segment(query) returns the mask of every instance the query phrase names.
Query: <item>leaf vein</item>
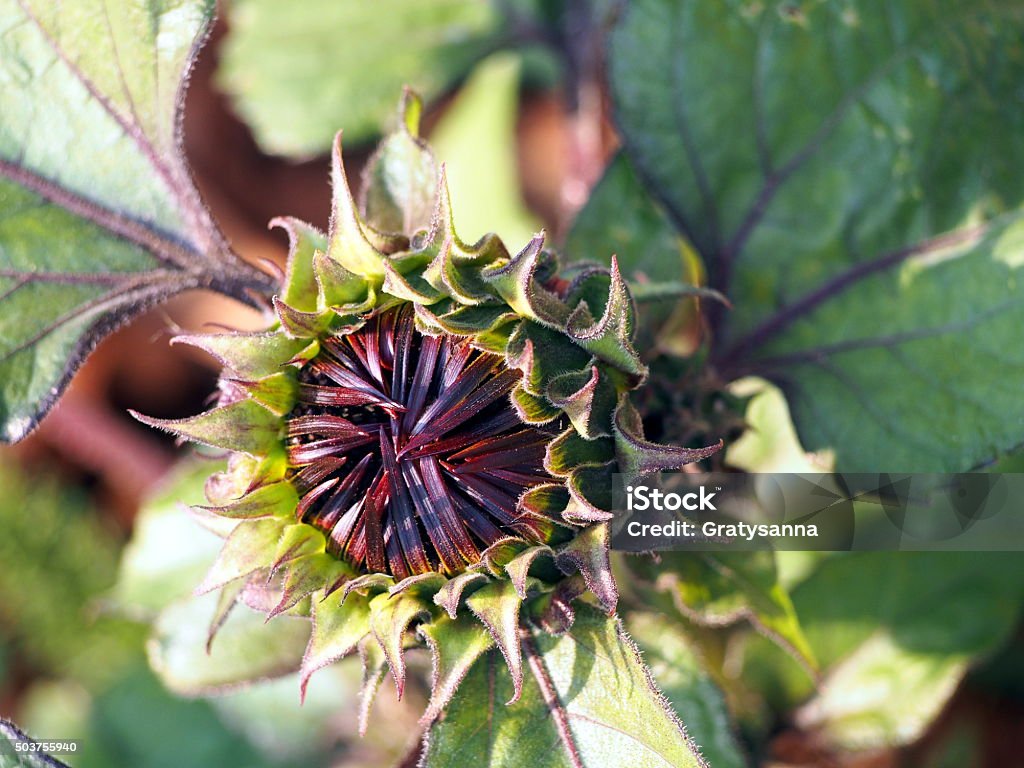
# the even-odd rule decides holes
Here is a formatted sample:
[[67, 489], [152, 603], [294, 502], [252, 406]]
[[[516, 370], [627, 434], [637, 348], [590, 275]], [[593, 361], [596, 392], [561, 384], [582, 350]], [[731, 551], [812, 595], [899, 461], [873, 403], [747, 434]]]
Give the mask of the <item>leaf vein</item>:
[[19, 164], [0, 158], [0, 177], [6, 177], [45, 199], [67, 210], [77, 216], [101, 227], [121, 238], [140, 246], [165, 263], [183, 269], [190, 268], [198, 254], [187, 244], [170, 234], [162, 232], [150, 224], [139, 221], [120, 212], [114, 211], [63, 187], [59, 183], [38, 174]]

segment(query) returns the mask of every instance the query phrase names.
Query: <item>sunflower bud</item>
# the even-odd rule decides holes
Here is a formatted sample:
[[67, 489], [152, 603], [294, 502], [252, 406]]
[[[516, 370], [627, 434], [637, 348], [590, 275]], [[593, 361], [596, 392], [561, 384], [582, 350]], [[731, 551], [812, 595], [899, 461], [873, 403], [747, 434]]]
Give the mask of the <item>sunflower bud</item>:
[[290, 234], [290, 251], [284, 283], [273, 301], [276, 321], [266, 332], [177, 337], [214, 355], [224, 366], [219, 407], [193, 418], [172, 421], [138, 418], [189, 439], [232, 452], [228, 470], [207, 482], [208, 512], [226, 520], [227, 541], [199, 590], [224, 589], [226, 602], [260, 593], [271, 617], [285, 612], [311, 615], [314, 627], [302, 668], [302, 690], [314, 671], [358, 649], [371, 692], [387, 665], [401, 694], [405, 679], [404, 649], [418, 641], [432, 648], [435, 687], [425, 720], [440, 713], [473, 660], [496, 644], [507, 660], [517, 698], [523, 681], [518, 629], [524, 620], [558, 633], [572, 624], [572, 601], [588, 593], [610, 614], [618, 599], [607, 556], [612, 474], [669, 470], [710, 455], [720, 446], [691, 451], [647, 442], [628, 393], [643, 384], [647, 371], [633, 344], [635, 305], [613, 259], [611, 270], [582, 265], [563, 272], [541, 233], [514, 256], [494, 234], [468, 245], [455, 232], [444, 174], [417, 133], [419, 102], [406, 95], [400, 130], [386, 138], [366, 170], [363, 206], [357, 207], [345, 178], [339, 136], [332, 153], [333, 208], [329, 234], [292, 219], [274, 220]]

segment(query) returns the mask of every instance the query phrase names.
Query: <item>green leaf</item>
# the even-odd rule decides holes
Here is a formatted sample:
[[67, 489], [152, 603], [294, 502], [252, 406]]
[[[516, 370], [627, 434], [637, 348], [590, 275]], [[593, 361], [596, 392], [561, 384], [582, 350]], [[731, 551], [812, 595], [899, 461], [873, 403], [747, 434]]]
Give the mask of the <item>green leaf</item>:
[[520, 700], [507, 706], [503, 703], [512, 696], [512, 685], [500, 655], [493, 650], [475, 664], [454, 697], [443, 720], [435, 724], [427, 734], [423, 768], [446, 768], [457, 763], [492, 768], [532, 765], [576, 767], [656, 768], [662, 766], [698, 766], [702, 765], [678, 720], [670, 713], [617, 619], [609, 619], [587, 605], [579, 605], [573, 629], [558, 638], [533, 629], [523, 641], [528, 670]]
[[281, 616], [268, 623], [263, 614], [240, 604], [233, 609], [219, 630], [208, 652], [207, 645], [210, 624], [217, 607], [217, 594], [209, 594], [176, 602], [163, 611], [155, 622], [147, 648], [151, 666], [167, 687], [180, 695], [191, 696], [216, 693], [242, 686], [257, 680], [281, 676], [299, 668], [310, 633], [310, 624], [306, 619]]
[[1024, 369], [1018, 335], [1024, 321], [1024, 284], [1016, 274], [1024, 259], [1024, 240], [1017, 212], [1024, 197], [1024, 178], [1012, 170], [1024, 164], [1024, 115], [1017, 107], [1024, 62], [1015, 52], [1024, 23], [1022, 7], [971, 0], [952, 7], [935, 0], [911, 0], [878, 12], [839, 2], [809, 5], [671, 0], [638, 0], [621, 17], [611, 40], [610, 77], [626, 149], [641, 174], [708, 264], [712, 286], [729, 296], [736, 310], [716, 313], [714, 363], [729, 376], [755, 372], [784, 387], [803, 443], [811, 450], [833, 447], [839, 470], [958, 471], [977, 465], [1023, 439], [1024, 410], [1017, 386]]
[[513, 252], [526, 245], [540, 227], [540, 223], [526, 208], [522, 199], [517, 169], [516, 126], [519, 98], [520, 58], [510, 52], [492, 56], [478, 66], [430, 136], [431, 145], [438, 160], [445, 164], [452, 208], [457, 214], [456, 225], [461, 239], [471, 244], [489, 232], [496, 232]]
[[941, 711], [973, 662], [998, 650], [1010, 636], [1020, 617], [1024, 594], [1024, 565], [1014, 553], [961, 553], [868, 552], [837, 555], [827, 559], [793, 591], [793, 600], [805, 633], [826, 674], [818, 693], [806, 678], [798, 678], [772, 660], [769, 651], [756, 643], [741, 678], [788, 708], [810, 695], [795, 715], [798, 725], [817, 732], [823, 742], [836, 749], [851, 750], [903, 745], [916, 740]]
[[[322, 672], [309, 688], [309, 694], [300, 705], [296, 698], [297, 678], [292, 676], [262, 682], [249, 688], [213, 698], [210, 702], [231, 730], [242, 734], [281, 768], [324, 764], [326, 747], [347, 736], [353, 739], [358, 708], [358, 695], [361, 678], [359, 664], [354, 661], [350, 664], [334, 665]], [[238, 764], [238, 759], [229, 759], [223, 765]]]
[[751, 377], [732, 382], [730, 392], [737, 397], [750, 399], [743, 417], [748, 429], [727, 447], [726, 464], [750, 473], [782, 473], [786, 472], [815, 474], [832, 470], [830, 456], [808, 454], [801, 444], [795, 432], [785, 398], [780, 390], [764, 380]]
[[275, 0], [240, 0], [230, 5], [230, 31], [223, 51], [219, 80], [263, 148], [272, 153], [303, 156], [327, 151], [337, 129], [344, 126], [347, 141], [358, 143], [374, 136], [391, 116], [397, 95], [407, 84], [430, 101], [461, 76], [494, 44], [500, 18], [488, 4], [472, 0], [382, 0], [369, 5], [321, 0], [285, 6]]
[[205, 503], [204, 483], [218, 465], [210, 462], [198, 461], [181, 464], [153, 498], [144, 503], [134, 520], [132, 538], [122, 552], [113, 598], [117, 606], [131, 613], [146, 616], [154, 614], [176, 599], [188, 596], [201, 581], [223, 545], [222, 539], [202, 527], [186, 510], [188, 506]]
[[714, 768], [746, 768], [748, 763], [738, 742], [734, 725], [721, 690], [702, 669], [702, 660], [688, 644], [680, 631], [661, 616], [650, 614], [635, 614], [628, 617], [627, 624], [630, 633], [642, 651], [644, 659], [661, 689], [683, 721], [691, 738], [699, 747], [701, 755]]
[[5, 98], [0, 121], [0, 321], [0, 441], [16, 441], [28, 433], [62, 393], [75, 369], [102, 337], [134, 315], [180, 291], [204, 286], [245, 298], [245, 288], [267, 289], [268, 279], [234, 258], [200, 201], [179, 148], [181, 84], [212, 12], [212, 3], [195, 0], [156, 0], [143, 6], [90, 0], [72, 4], [33, 0], [0, 0], [0, 77]]
[[657, 564], [647, 557], [631, 558], [631, 567], [668, 588], [678, 610], [694, 622], [709, 626], [721, 626], [747, 619], [809, 668], [815, 667], [815, 656], [803, 632], [789, 595], [779, 583], [774, 553], [766, 551], [753, 552], [663, 552]]

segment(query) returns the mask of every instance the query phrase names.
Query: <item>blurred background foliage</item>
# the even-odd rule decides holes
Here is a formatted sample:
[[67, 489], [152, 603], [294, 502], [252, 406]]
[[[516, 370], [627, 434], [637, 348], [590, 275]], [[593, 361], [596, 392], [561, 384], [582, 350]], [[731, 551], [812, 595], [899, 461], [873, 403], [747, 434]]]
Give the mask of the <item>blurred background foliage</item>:
[[[207, 656], [204, 642], [216, 605], [190, 595], [219, 544], [182, 505], [199, 502], [208, 461], [177, 466], [178, 448], [124, 417], [127, 406], [164, 418], [196, 413], [215, 384], [211, 362], [186, 347], [165, 345], [171, 331], [208, 322], [255, 328], [260, 318], [224, 299], [200, 294], [180, 298], [102, 343], [58, 409], [28, 441], [0, 453], [0, 710], [39, 737], [83, 740], [74, 768], [225, 765], [261, 767], [413, 765], [421, 689], [399, 704], [387, 683], [366, 739], [355, 738], [360, 712], [358, 666], [344, 662], [315, 677], [302, 708], [295, 673], [309, 627], [259, 621], [238, 607]], [[447, 168], [461, 232], [467, 240], [495, 229], [515, 248], [543, 225], [571, 258], [605, 261], [615, 251], [636, 279], [704, 282], [706, 269], [666, 208], [646, 191], [612, 124], [603, 43], [618, 4], [577, 0], [383, 0], [373, 2], [235, 0], [226, 4], [190, 85], [185, 115], [186, 149], [205, 199], [239, 252], [281, 264], [285, 241], [265, 226], [274, 215], [292, 214], [326, 227], [329, 201], [324, 155], [336, 130], [343, 127], [350, 177], [356, 178], [373, 139], [389, 124], [400, 87], [410, 84], [427, 98], [426, 130]], [[1021, 766], [1019, 739], [1024, 729], [1024, 567], [1018, 555], [782, 553], [764, 562], [662, 562], [662, 584], [649, 584], [637, 563], [622, 563], [625, 620], [663, 689], [715, 768], [747, 766]], [[728, 464], [749, 471], [823, 471], [833, 466], [835, 454], [801, 447], [783, 393], [760, 379], [746, 378], [705, 397], [654, 391], [652, 429], [687, 441], [747, 430], [729, 449]], [[643, 347], [663, 355], [650, 362], [671, 383], [691, 370], [681, 356], [702, 355], [703, 334], [695, 302], [646, 304]], [[1010, 455], [994, 471], [1024, 471], [1024, 457]], [[245, 690], [232, 684], [255, 671], [269, 680]]]

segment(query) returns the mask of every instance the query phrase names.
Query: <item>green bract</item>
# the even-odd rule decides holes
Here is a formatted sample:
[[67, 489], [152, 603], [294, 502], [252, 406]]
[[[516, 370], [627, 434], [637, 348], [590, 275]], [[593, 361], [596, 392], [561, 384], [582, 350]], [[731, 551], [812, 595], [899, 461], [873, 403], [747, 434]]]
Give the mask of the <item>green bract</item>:
[[610, 615], [618, 598], [607, 557], [612, 475], [672, 469], [707, 456], [720, 446], [692, 450], [648, 443], [628, 394], [645, 380], [647, 370], [632, 343], [635, 310], [632, 296], [613, 261], [611, 271], [583, 265], [562, 272], [540, 233], [514, 257], [493, 234], [470, 246], [454, 230], [444, 175], [417, 134], [420, 103], [407, 95], [401, 110], [401, 129], [385, 139], [366, 171], [360, 210], [345, 179], [338, 136], [332, 154], [333, 214], [328, 236], [297, 220], [277, 219], [292, 239], [285, 280], [273, 303], [277, 322], [266, 332], [177, 337], [216, 356], [224, 364], [219, 407], [196, 417], [177, 421], [141, 420], [232, 453], [228, 471], [207, 483], [208, 513], [227, 537], [224, 548], [198, 591], [223, 590], [222, 612], [240, 599], [269, 613], [309, 613], [315, 625], [302, 667], [303, 688], [314, 671], [359, 649], [371, 692], [388, 664], [401, 694], [405, 677], [403, 651], [412, 641], [429, 645], [434, 659], [433, 692], [425, 719], [438, 715], [475, 659], [496, 644], [511, 671], [515, 701], [522, 687], [521, 623], [558, 633], [572, 625], [574, 600], [587, 593]]

